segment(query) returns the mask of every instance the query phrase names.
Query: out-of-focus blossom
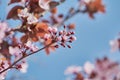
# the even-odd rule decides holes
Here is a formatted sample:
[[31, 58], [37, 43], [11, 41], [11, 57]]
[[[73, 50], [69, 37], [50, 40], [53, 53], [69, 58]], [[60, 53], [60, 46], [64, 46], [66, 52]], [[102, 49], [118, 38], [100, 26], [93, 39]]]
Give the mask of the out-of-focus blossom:
[[38, 47], [34, 45], [31, 41], [27, 41], [27, 43], [25, 44], [27, 48], [34, 52], [35, 51], [39, 50], [38, 49]]
[[28, 10], [29, 9], [25, 8], [21, 10], [18, 10], [18, 16], [20, 17], [24, 17], [22, 18], [27, 17], [29, 16]]
[[7, 24], [6, 22], [0, 22], [0, 36], [1, 34], [0, 39], [0, 43], [2, 43], [5, 36], [5, 33], [10, 30], [10, 29]]
[[[9, 67], [9, 64], [5, 57], [3, 55], [2, 56], [0, 52], [0, 71], [1, 71]], [[4, 80], [7, 73], [7, 71], [6, 71], [0, 74], [0, 80]]]
[[5, 33], [1, 31], [0, 32], [1, 36], [0, 37], [0, 43], [4, 42], [3, 41], [4, 36], [5, 38]]
[[39, 6], [44, 9], [47, 10], [49, 10], [50, 6], [49, 8], [49, 4], [50, 0], [39, 0]]
[[73, 74], [76, 75], [73, 77], [76, 77], [71, 80], [119, 80], [120, 79], [119, 75], [120, 77], [120, 65], [116, 62], [112, 61], [109, 59], [105, 57], [106, 58], [101, 59], [97, 59], [96, 63], [94, 64], [89, 63], [91, 62], [86, 62], [83, 68], [85, 68], [80, 70], [80, 71], [75, 68], [77, 67], [72, 67], [71, 69], [71, 67], [67, 69], [67, 72], [71, 74], [72, 73], [77, 70], [78, 71], [77, 74]]
[[38, 22], [38, 20], [34, 15], [29, 13], [28, 10], [28, 8], [25, 8], [21, 10], [18, 10], [18, 16], [20, 17], [27, 18], [27, 20], [28, 24], [33, 24]]
[[53, 31], [52, 29], [53, 33], [57, 33], [58, 29], [55, 27], [53, 27]]
[[111, 52], [115, 52], [115, 51], [119, 50], [120, 46], [120, 41], [117, 39], [113, 39], [115, 40], [111, 40], [109, 43], [111, 47]]
[[28, 24], [33, 24], [38, 22], [38, 20], [33, 14], [29, 14], [28, 18], [27, 19]]
[[82, 67], [80, 66], [71, 66], [67, 68], [64, 73], [66, 75], [74, 74], [75, 73], [80, 73], [78, 72], [82, 71]]
[[16, 56], [20, 54], [21, 52], [20, 48], [18, 47], [14, 47], [10, 46], [9, 49], [9, 53], [12, 55], [16, 55]]
[[88, 74], [92, 73], [92, 72], [94, 69], [94, 65], [92, 63], [88, 62], [87, 61], [84, 65], [84, 71]]
[[94, 2], [96, 0], [81, 0], [86, 3]]
[[[102, 60], [98, 59], [95, 64], [95, 69], [94, 70], [96, 74], [96, 76], [92, 79], [96, 79], [95, 80], [97, 79], [100, 80], [104, 78], [106, 80], [113, 80], [116, 75], [117, 77], [117, 75], [120, 71], [120, 65], [116, 62], [114, 62], [108, 59], [109, 58], [103, 58], [105, 59], [100, 59]], [[114, 75], [114, 76], [113, 77], [113, 75]]]
[[21, 0], [21, 5], [22, 3], [23, 7], [28, 0]]
[[19, 65], [21, 65], [21, 68], [19, 69], [22, 73], [26, 73], [27, 72], [28, 64], [25, 62], [23, 62]]
[[51, 38], [50, 34], [45, 34], [44, 37], [45, 40], [47, 40]]

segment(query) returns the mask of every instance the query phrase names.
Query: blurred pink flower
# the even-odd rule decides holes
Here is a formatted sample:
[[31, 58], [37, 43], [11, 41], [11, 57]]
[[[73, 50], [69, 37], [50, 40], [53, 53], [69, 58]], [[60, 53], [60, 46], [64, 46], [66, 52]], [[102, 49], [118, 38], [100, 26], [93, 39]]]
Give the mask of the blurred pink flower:
[[[9, 64], [5, 57], [1, 54], [0, 55], [0, 71], [1, 71], [9, 67]], [[0, 80], [4, 80], [8, 70], [6, 71], [1, 74], [0, 75]]]
[[111, 40], [109, 43], [111, 47], [111, 52], [114, 52], [120, 49], [119, 48], [120, 43], [118, 39], [113, 39], [115, 40]]
[[14, 47], [10, 46], [9, 49], [9, 53], [12, 55], [18, 55], [22, 52], [21, 51], [19, 47]]
[[6, 22], [0, 22], [0, 36], [1, 34], [0, 38], [0, 42], [1, 44], [5, 36], [5, 32], [9, 31], [10, 29], [7, 24]]
[[49, 4], [50, 0], [39, 0], [39, 6], [44, 9], [47, 10], [49, 10], [50, 6], [49, 8]]
[[87, 61], [84, 65], [84, 70], [87, 74], [91, 74], [94, 69], [94, 65], [88, 61], [88, 63]]
[[33, 24], [38, 22], [38, 20], [33, 14], [29, 14], [28, 18], [27, 19], [28, 24]]
[[27, 41], [26, 45], [25, 43], [26, 47], [27, 47], [34, 52], [35, 50], [36, 52], [39, 48], [32, 43], [31, 41]]
[[21, 68], [19, 69], [22, 73], [26, 73], [27, 72], [28, 64], [25, 62], [23, 62], [19, 65], [21, 65]]
[[29, 9], [25, 8], [21, 10], [19, 14], [18, 12], [18, 16], [21, 17], [28, 17], [29, 15], [28, 10]]
[[82, 67], [80, 66], [71, 66], [67, 68], [64, 73], [66, 75], [74, 74], [75, 73], [80, 73], [78, 72], [82, 71]]

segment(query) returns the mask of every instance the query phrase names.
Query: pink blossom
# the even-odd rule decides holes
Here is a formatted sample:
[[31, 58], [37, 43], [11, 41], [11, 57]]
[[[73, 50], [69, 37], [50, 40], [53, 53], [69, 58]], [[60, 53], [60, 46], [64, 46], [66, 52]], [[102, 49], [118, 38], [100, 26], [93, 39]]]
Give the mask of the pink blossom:
[[19, 14], [18, 12], [18, 16], [21, 17], [28, 17], [29, 15], [28, 10], [29, 9], [25, 8], [21, 10]]
[[[1, 67], [0, 65], [0, 71], [1, 71], [9, 67], [9, 64], [5, 57], [1, 54], [0, 55], [0, 63]], [[7, 71], [6, 71], [1, 74], [0, 75], [0, 80], [4, 80], [7, 73]]]
[[22, 52], [21, 51], [19, 47], [14, 47], [10, 46], [9, 49], [9, 53], [12, 55], [18, 55]]
[[4, 36], [5, 38], [5, 33], [1, 31], [0, 32], [1, 36], [0, 37], [0, 43], [4, 42], [3, 41]]
[[64, 35], [62, 37], [63, 41], [67, 41], [68, 40], [68, 36]]
[[25, 62], [23, 62], [19, 65], [21, 65], [21, 68], [19, 69], [22, 73], [26, 73], [27, 72], [28, 64]]
[[29, 14], [28, 18], [27, 19], [28, 24], [33, 24], [38, 22], [38, 20], [33, 14]]
[[63, 39], [59, 36], [58, 38], [57, 36], [57, 40], [60, 41]]
[[31, 41], [27, 41], [26, 45], [25, 43], [26, 47], [27, 47], [31, 50], [33, 51], [37, 51], [38, 49], [38, 47], [34, 45]]
[[53, 28], [52, 30], [52, 27], [48, 27], [48, 31], [51, 32], [52, 32]]
[[116, 39], [112, 40], [111, 40], [109, 44], [110, 44], [111, 48], [111, 52], [114, 52], [118, 50], [119, 48], [119, 44], [120, 44], [118, 40]]
[[55, 27], [52, 28], [53, 33], [57, 33], [58, 29]]
[[86, 3], [94, 2], [96, 0], [81, 0], [84, 1]]
[[71, 66], [67, 68], [64, 73], [66, 75], [74, 74], [75, 73], [80, 73], [78, 72], [82, 71], [82, 67], [80, 66]]
[[39, 0], [39, 6], [44, 9], [47, 10], [49, 10], [50, 6], [49, 8], [49, 4], [50, 0], [46, 1], [47, 0]]
[[74, 41], [77, 39], [75, 36], [71, 36], [71, 40]]
[[87, 61], [84, 65], [84, 71], [88, 74], [90, 74], [94, 69], [94, 65], [92, 63], [88, 62]]
[[44, 37], [45, 40], [47, 40], [52, 36], [49, 34], [45, 34]]
[[5, 36], [5, 33], [11, 29], [9, 28], [8, 27], [8, 26], [6, 22], [0, 22], [0, 34], [1, 34], [0, 38], [0, 42], [1, 44]]
[[21, 0], [21, 3], [24, 7], [25, 5], [25, 3], [29, 0]]
[[[72, 47], [68, 44], [66, 43], [70, 43], [74, 41], [75, 39], [76, 41], [76, 37], [74, 36], [74, 32], [72, 31], [65, 30], [67, 29], [64, 27], [64, 30], [58, 31], [59, 30], [55, 27], [48, 27], [48, 29], [50, 37], [47, 35], [45, 35], [44, 39], [45, 41], [47, 37], [47, 39], [51, 38], [57, 42], [55, 43], [57, 43], [62, 46], [64, 47], [68, 46], [66, 47], [70, 48]], [[58, 45], [55, 46], [58, 47]]]

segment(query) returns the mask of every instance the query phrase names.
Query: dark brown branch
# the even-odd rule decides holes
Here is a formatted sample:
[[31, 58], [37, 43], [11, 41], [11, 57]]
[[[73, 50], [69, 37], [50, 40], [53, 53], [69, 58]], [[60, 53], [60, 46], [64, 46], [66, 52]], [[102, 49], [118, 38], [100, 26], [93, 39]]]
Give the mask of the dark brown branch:
[[42, 48], [41, 48], [38, 50], [28, 54], [25, 56], [23, 56], [20, 58], [7, 68], [0, 72], [0, 74], [1, 74], [6, 71], [12, 68], [13, 68], [14, 65], [23, 59], [31, 55], [35, 54], [40, 51], [50, 46], [54, 43], [56, 42], [53, 42], [47, 45]]

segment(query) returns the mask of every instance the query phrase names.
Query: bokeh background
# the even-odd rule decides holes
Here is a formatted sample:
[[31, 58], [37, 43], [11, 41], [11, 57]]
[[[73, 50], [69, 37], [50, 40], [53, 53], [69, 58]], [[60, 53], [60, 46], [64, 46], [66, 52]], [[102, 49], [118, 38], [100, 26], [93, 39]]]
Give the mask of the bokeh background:
[[[77, 39], [74, 43], [73, 41], [72, 47], [71, 49], [65, 48], [60, 48], [53, 52], [48, 56], [46, 55], [44, 51], [42, 51], [37, 54], [30, 56], [27, 60], [29, 64], [28, 72], [26, 74], [22, 74], [14, 70], [8, 73], [7, 79], [8, 78], [12, 75], [19, 75], [25, 79], [26, 80], [65, 80], [66, 76], [64, 75], [64, 71], [68, 66], [75, 65], [83, 66], [86, 61], [94, 62], [97, 58], [101, 58], [105, 56], [106, 56], [116, 61], [120, 61], [120, 52], [111, 53], [110, 51], [110, 47], [109, 42], [110, 40], [115, 38], [118, 37], [118, 34], [120, 30], [120, 8], [119, 10], [120, 4], [120, 0], [103, 0], [103, 2], [105, 5], [106, 9], [106, 13], [104, 14], [99, 13], [95, 15], [95, 19], [90, 19], [88, 15], [89, 14], [78, 14], [65, 23], [67, 24], [71, 22], [76, 24], [76, 30], [75, 28]], [[0, 0], [0, 20], [6, 21], [8, 22], [10, 27], [14, 27], [20, 23], [19, 21], [7, 20], [6, 19], [6, 15], [9, 10], [12, 6], [6, 6], [9, 0]], [[62, 13], [66, 14], [68, 9], [72, 6], [75, 7], [78, 5], [77, 0], [66, 0], [66, 2], [58, 7], [59, 8], [59, 12]]]

